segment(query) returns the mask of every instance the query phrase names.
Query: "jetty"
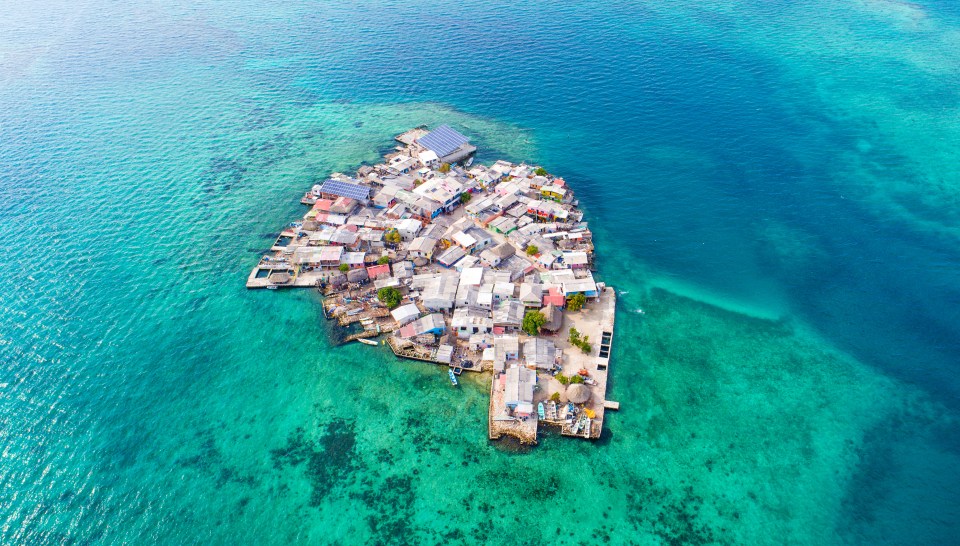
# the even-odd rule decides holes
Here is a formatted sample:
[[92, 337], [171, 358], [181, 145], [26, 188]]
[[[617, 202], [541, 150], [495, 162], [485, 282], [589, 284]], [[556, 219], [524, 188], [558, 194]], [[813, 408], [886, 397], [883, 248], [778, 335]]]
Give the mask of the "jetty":
[[395, 137], [396, 146], [375, 165], [364, 165], [352, 174], [330, 173], [299, 198], [307, 211], [282, 229], [245, 281], [249, 289], [311, 288], [323, 294], [323, 317], [350, 331], [342, 342], [362, 340], [375, 350], [380, 337], [397, 357], [447, 367], [443, 380], [456, 386], [458, 375], [468, 371], [489, 376], [488, 438], [495, 441], [507, 435], [527, 444], [537, 444], [540, 426], [554, 427], [564, 436], [596, 440], [602, 433], [606, 411], [619, 409], [619, 403], [606, 398], [614, 334], [616, 291], [595, 277], [593, 237], [567, 181], [538, 166], [500, 160], [487, 165], [473, 165], [476, 147], [459, 131], [445, 125], [431, 129], [422, 125]]

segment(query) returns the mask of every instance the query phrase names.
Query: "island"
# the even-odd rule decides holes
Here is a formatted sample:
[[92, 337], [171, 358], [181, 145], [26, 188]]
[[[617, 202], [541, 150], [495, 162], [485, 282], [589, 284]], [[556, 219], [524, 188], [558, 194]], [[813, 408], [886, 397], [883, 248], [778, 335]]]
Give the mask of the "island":
[[249, 289], [314, 288], [323, 293], [323, 315], [347, 329], [343, 340], [379, 346], [378, 337], [399, 357], [446, 366], [448, 383], [456, 387], [463, 372], [490, 374], [489, 438], [513, 437], [525, 444], [537, 444], [539, 425], [554, 427], [564, 436], [597, 439], [602, 433], [605, 411], [618, 409], [619, 404], [606, 398], [616, 305], [616, 291], [594, 278], [594, 240], [569, 184], [542, 167], [499, 160], [487, 166], [474, 163], [476, 149], [466, 136], [445, 124], [429, 130], [423, 125], [395, 137], [397, 144], [378, 165], [362, 165], [352, 177], [338, 172], [313, 186], [300, 200], [310, 210], [280, 233], [268, 254], [262, 257], [247, 279]]

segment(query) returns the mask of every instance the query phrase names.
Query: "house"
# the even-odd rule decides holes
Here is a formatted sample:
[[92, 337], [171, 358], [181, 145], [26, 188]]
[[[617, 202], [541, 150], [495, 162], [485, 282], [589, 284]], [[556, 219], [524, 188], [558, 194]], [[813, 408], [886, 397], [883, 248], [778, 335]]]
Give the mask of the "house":
[[451, 323], [451, 327], [460, 339], [469, 339], [472, 335], [479, 334], [490, 334], [493, 329], [493, 322], [486, 311], [464, 307], [459, 307], [454, 311]]
[[413, 158], [404, 154], [399, 154], [391, 159], [387, 167], [388, 171], [393, 174], [405, 174], [416, 168], [419, 164], [419, 160]]
[[492, 267], [497, 267], [506, 259], [515, 254], [515, 248], [508, 243], [501, 243], [501, 244], [489, 249], [483, 251], [480, 255], [480, 259]]
[[387, 209], [393, 206], [396, 202], [396, 192], [401, 189], [396, 186], [386, 186], [376, 193], [372, 201], [372, 205], [376, 208]]
[[519, 357], [519, 339], [515, 336], [502, 336], [494, 339], [493, 350], [494, 348], [494, 363], [496, 371], [503, 371], [505, 367], [505, 362], [512, 360], [517, 360]]
[[396, 223], [395, 228], [404, 241], [411, 241], [415, 239], [420, 232], [423, 226], [422, 222], [418, 220], [410, 218], [406, 218]]
[[543, 292], [542, 285], [533, 283], [527, 283], [525, 282], [520, 284], [519, 293], [519, 300], [525, 307], [532, 308], [540, 308], [542, 305]]
[[441, 344], [438, 348], [434, 357], [436, 362], [446, 364], [451, 364], [454, 353], [454, 346], [447, 344]]
[[421, 164], [425, 167], [432, 169], [436, 169], [440, 167], [441, 163], [439, 157], [435, 151], [431, 150], [426, 150], [418, 153], [418, 158]]
[[539, 369], [552, 370], [556, 363], [556, 348], [553, 341], [538, 337], [534, 337], [527, 340], [523, 345], [523, 356], [527, 365]]
[[488, 348], [492, 347], [493, 339], [491, 335], [478, 333], [470, 335], [468, 342], [470, 352], [478, 352], [483, 351]]
[[477, 239], [470, 235], [462, 231], [460, 231], [453, 234], [452, 241], [464, 251], [469, 252], [473, 249], [477, 242]]
[[462, 259], [455, 264], [454, 268], [460, 271], [463, 271], [470, 268], [477, 267], [479, 264], [479, 258], [473, 256], [467, 255]]
[[572, 269], [587, 269], [589, 266], [589, 259], [587, 253], [582, 251], [573, 251], [569, 252], [563, 252], [561, 259], [566, 266]]
[[501, 301], [497, 306], [493, 312], [493, 316], [492, 323], [494, 328], [502, 328], [504, 332], [514, 332], [520, 329], [525, 311], [523, 304], [516, 300], [511, 300], [507, 301]]
[[494, 304], [513, 298], [515, 287], [514, 283], [510, 282], [496, 282], [492, 291]]
[[341, 257], [340, 263], [348, 265], [352, 269], [362, 269], [364, 265], [365, 252], [344, 252]]
[[367, 271], [369, 278], [374, 280], [389, 277], [391, 276], [391, 270], [389, 264], [378, 264], [378, 265], [367, 267]]
[[393, 276], [399, 279], [404, 279], [412, 277], [414, 274], [414, 264], [409, 261], [403, 261], [392, 264]]
[[458, 307], [462, 307], [483, 308], [478, 304], [479, 296], [479, 287], [470, 285], [466, 285], [461, 283], [457, 290], [455, 305]]
[[420, 311], [416, 305], [412, 303], [402, 305], [391, 311], [391, 315], [401, 327], [417, 319], [420, 315]]
[[426, 334], [443, 335], [446, 329], [445, 323], [442, 315], [438, 313], [433, 313], [415, 320], [399, 329], [399, 336], [402, 338], [408, 338]]
[[478, 306], [489, 310], [492, 310], [494, 303], [493, 295], [494, 283], [483, 283], [479, 288], [477, 303]]
[[550, 287], [547, 292], [543, 297], [542, 303], [543, 307], [552, 306], [556, 308], [562, 308], [565, 306], [566, 300], [560, 287]]
[[444, 267], [449, 268], [451, 267], [466, 255], [466, 251], [457, 246], [451, 246], [437, 257], [437, 263]]
[[457, 293], [459, 276], [454, 273], [431, 277], [424, 286], [421, 298], [423, 306], [429, 310], [434, 311], [449, 311], [453, 309]]
[[416, 237], [407, 248], [408, 254], [413, 257], [420, 257], [428, 259], [432, 259], [433, 253], [437, 243], [436, 239], [421, 237]]
[[513, 410], [514, 415], [523, 416], [530, 416], [533, 412], [533, 393], [536, 380], [536, 374], [534, 371], [522, 366], [513, 366], [506, 370], [504, 401], [507, 407]]
[[484, 230], [476, 228], [471, 228], [465, 232], [472, 236], [476, 241], [474, 248], [474, 252], [482, 251], [490, 246], [495, 242], [492, 236]]
[[569, 297], [575, 294], [581, 293], [590, 298], [595, 298], [599, 296], [597, 286], [592, 276], [588, 274], [588, 276], [582, 278], [566, 279], [562, 281], [561, 286], [564, 297]]
[[438, 177], [429, 180], [414, 189], [413, 192], [418, 195], [439, 203], [444, 211], [450, 211], [460, 205], [461, 201], [461, 196], [464, 190], [464, 185], [452, 177], [446, 177], [442, 178]]
[[551, 185], [540, 187], [540, 196], [544, 199], [549, 199], [558, 202], [562, 202], [565, 198], [567, 194], [567, 190], [561, 186]]
[[460, 281], [460, 285], [481, 286], [484, 272], [483, 267], [468, 267], [461, 270]]
[[476, 147], [469, 144], [469, 139], [445, 124], [414, 140], [416, 144], [425, 149], [433, 151], [441, 161], [450, 164], [465, 160], [476, 151]]

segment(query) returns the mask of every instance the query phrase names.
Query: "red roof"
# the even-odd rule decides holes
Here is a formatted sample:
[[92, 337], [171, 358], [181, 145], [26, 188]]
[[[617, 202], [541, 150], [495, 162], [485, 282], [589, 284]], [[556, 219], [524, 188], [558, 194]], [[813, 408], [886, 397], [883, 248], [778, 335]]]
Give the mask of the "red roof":
[[382, 277], [390, 277], [390, 264], [379, 264], [381, 265], [371, 266], [366, 268], [368, 274], [371, 279], [376, 279]]
[[559, 187], [564, 187], [565, 185], [565, 181], [561, 178], [555, 178], [553, 181], [553, 185]]
[[496, 326], [494, 327], [493, 328], [493, 334], [496, 335], [501, 335], [505, 333], [505, 328]]
[[543, 296], [542, 306], [550, 305], [554, 305], [556, 307], [564, 307], [565, 303], [565, 299], [563, 295], [557, 287], [551, 287], [546, 295]]
[[334, 201], [327, 199], [318, 199], [313, 206], [313, 209], [320, 211], [329, 211]]

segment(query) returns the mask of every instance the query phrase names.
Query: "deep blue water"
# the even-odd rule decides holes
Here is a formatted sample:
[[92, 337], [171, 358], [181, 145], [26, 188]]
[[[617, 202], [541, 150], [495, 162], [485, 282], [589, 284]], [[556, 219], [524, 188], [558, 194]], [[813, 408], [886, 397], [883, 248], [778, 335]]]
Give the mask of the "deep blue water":
[[[689, 542], [946, 542], [956, 537], [960, 336], [960, 12], [952, 2], [610, 2], [599, 4], [437, 2], [128, 4], [91, 0], [0, 5], [0, 310], [0, 428], [3, 543], [226, 542], [257, 537], [257, 541], [376, 542], [410, 533], [427, 542], [482, 540], [426, 532], [445, 525], [427, 509], [466, 476], [449, 470], [410, 474], [422, 452], [398, 453], [394, 481], [363, 485], [319, 464], [305, 475], [278, 452], [300, 427], [351, 445], [372, 470], [396, 444], [384, 431], [416, 412], [430, 430], [463, 420], [448, 444], [421, 431], [420, 441], [455, 459], [481, 452], [475, 475], [495, 475], [503, 465], [529, 465], [530, 482], [586, 460], [645, 461], [656, 487], [632, 475], [590, 485], [589, 493], [620, 506], [634, 490], [644, 505], [691, 506], [697, 502], [679, 493], [691, 482], [709, 514], [686, 535], [676, 526], [668, 535]], [[248, 294], [241, 282], [276, 230], [299, 213], [296, 196], [316, 178], [372, 160], [406, 126], [445, 121], [474, 136], [486, 161], [501, 157], [538, 162], [572, 183], [599, 238], [601, 274], [625, 293], [623, 314], [642, 305], [664, 308], [657, 289], [734, 313], [707, 330], [709, 311], [682, 307], [691, 345], [655, 346], [667, 323], [627, 316], [619, 320], [614, 383], [632, 407], [611, 425], [614, 439], [596, 453], [557, 442], [520, 459], [486, 445], [472, 417], [483, 416], [483, 386], [470, 395], [469, 417], [433, 414], [382, 386], [363, 403], [360, 394], [393, 360], [365, 369], [358, 349], [331, 348], [310, 295]], [[767, 395], [766, 404], [808, 442], [785, 456], [759, 444], [724, 451], [731, 461], [794, 460], [814, 485], [796, 495], [824, 513], [777, 504], [792, 482], [786, 478], [759, 496], [725, 497], [784, 470], [757, 463], [757, 472], [731, 469], [728, 481], [713, 481], [690, 463], [731, 437], [751, 437], [760, 420], [694, 447], [655, 419], [672, 401], [705, 417], [688, 425], [701, 438], [721, 430], [723, 412], [656, 389], [668, 378], [690, 388], [701, 345], [740, 334], [752, 315], [795, 327], [804, 348], [785, 343], [770, 354], [768, 377], [730, 376], [725, 364], [768, 347], [716, 346], [704, 361], [705, 375]], [[656, 541], [656, 515], [634, 510], [556, 532], [564, 540]], [[363, 535], [336, 515], [356, 502], [374, 511], [398, 502], [412, 507], [401, 525]], [[511, 488], [493, 477], [465, 486], [498, 507], [506, 494], [530, 502], [530, 488], [519, 471]], [[810, 407], [783, 405], [784, 370], [806, 369], [811, 360], [823, 366], [794, 395]], [[500, 507], [497, 520], [525, 541], [551, 539], [512, 522], [530, 515], [521, 505]], [[404, 364], [390, 376], [433, 395], [426, 370]], [[562, 474], [557, 498], [540, 495], [535, 502], [568, 502], [575, 481]], [[334, 491], [317, 502], [299, 502], [318, 483]], [[797, 531], [811, 521], [825, 522], [826, 535]], [[909, 400], [884, 409], [869, 404], [884, 397]], [[335, 465], [348, 466], [333, 450], [318, 450]], [[838, 439], [833, 451], [821, 447], [819, 437]], [[850, 431], [823, 427], [850, 419]]]

